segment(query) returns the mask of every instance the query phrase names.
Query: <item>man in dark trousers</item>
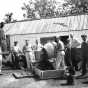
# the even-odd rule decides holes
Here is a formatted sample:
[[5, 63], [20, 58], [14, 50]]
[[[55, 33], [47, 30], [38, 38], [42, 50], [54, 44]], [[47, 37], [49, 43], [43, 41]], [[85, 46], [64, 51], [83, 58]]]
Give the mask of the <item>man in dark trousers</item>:
[[12, 50], [14, 54], [14, 58], [12, 60], [15, 68], [18, 69], [20, 68], [19, 63], [19, 55], [20, 49], [18, 45], [18, 42], [16, 40], [14, 43], [14, 47], [13, 45]]
[[83, 41], [81, 45], [82, 55], [82, 59], [83, 57], [82, 62], [82, 75], [85, 75], [87, 71], [87, 67], [85, 66], [87, 66], [88, 56], [88, 44], [86, 40], [87, 39], [87, 35], [81, 35], [82, 41]]
[[70, 43], [69, 41], [70, 45], [70, 52], [71, 50], [70, 54], [72, 62], [73, 70], [74, 68], [74, 73], [72, 74], [75, 74], [75, 72], [77, 69], [77, 61], [76, 61], [77, 49], [76, 51], [77, 47], [81, 44], [72, 36], [74, 35], [70, 34]]

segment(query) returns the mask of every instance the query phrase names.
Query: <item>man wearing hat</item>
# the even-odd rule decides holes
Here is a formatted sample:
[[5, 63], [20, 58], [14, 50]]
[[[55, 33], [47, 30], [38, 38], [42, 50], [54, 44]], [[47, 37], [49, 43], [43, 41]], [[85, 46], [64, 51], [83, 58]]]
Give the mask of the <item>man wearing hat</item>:
[[15, 59], [11, 59], [13, 60], [13, 63], [16, 69], [20, 68], [19, 67], [19, 55], [20, 49], [18, 45], [18, 42], [16, 41], [15, 40], [14, 45], [12, 48], [14, 55]]
[[82, 62], [82, 75], [85, 75], [87, 70], [86, 66], [87, 66], [88, 53], [88, 44], [86, 40], [87, 39], [87, 35], [81, 35], [82, 41], [83, 41], [81, 45], [82, 55], [82, 59], [83, 57]]

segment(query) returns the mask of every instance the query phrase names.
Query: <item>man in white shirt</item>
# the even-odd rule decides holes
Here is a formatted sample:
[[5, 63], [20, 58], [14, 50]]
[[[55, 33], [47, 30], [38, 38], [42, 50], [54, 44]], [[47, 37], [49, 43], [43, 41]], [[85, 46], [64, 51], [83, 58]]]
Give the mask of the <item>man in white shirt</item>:
[[44, 47], [47, 52], [49, 58], [53, 58], [54, 54], [54, 48], [55, 50], [54, 45], [54, 44], [51, 43], [53, 42], [49, 41], [44, 45]]
[[13, 48], [14, 52], [18, 54], [20, 51], [20, 47], [18, 46], [18, 42], [16, 41], [15, 40]]
[[59, 36], [57, 39], [57, 52], [56, 65], [56, 69], [60, 69], [58, 68], [63, 67], [65, 66], [64, 59], [65, 52], [64, 51], [65, 47], [63, 42], [61, 40]]
[[37, 50], [40, 51], [41, 51], [41, 49], [45, 46], [42, 45], [40, 41], [38, 41], [38, 46]]
[[25, 45], [24, 45], [22, 50], [24, 54], [28, 51], [28, 40], [25, 40]]
[[25, 45], [23, 47], [23, 52], [26, 58], [27, 65], [27, 69], [30, 69], [31, 67], [31, 62], [33, 58], [33, 52], [31, 42], [29, 40], [25, 40]]
[[15, 40], [13, 48], [14, 58], [12, 60], [15, 68], [18, 69], [19, 67], [19, 55], [20, 49], [18, 45], [18, 42], [16, 41]]

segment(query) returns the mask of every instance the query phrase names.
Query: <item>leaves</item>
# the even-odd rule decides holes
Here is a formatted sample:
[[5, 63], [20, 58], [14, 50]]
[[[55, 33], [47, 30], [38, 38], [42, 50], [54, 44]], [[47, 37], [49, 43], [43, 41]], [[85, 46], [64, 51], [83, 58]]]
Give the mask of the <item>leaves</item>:
[[72, 11], [71, 14], [73, 14], [75, 12], [81, 14], [79, 13], [84, 13], [88, 12], [87, 9], [88, 11], [88, 0], [66, 0], [67, 4], [66, 4], [63, 6], [74, 5], [76, 6], [70, 10]]
[[[22, 9], [22, 10], [26, 10], [26, 14], [27, 18], [36, 18], [35, 13], [37, 11], [39, 16], [42, 18], [43, 16], [43, 18], [48, 17], [49, 17], [53, 16], [55, 11], [54, 12], [55, 8], [54, 2], [55, 3], [56, 3], [55, 0], [49, 0], [51, 1], [45, 0], [35, 0], [35, 2], [29, 1], [29, 3], [27, 4], [24, 3]], [[34, 8], [30, 7], [33, 6], [34, 6]], [[28, 15], [32, 15], [32, 17], [30, 16]]]
[[[22, 8], [23, 12], [25, 9], [26, 12], [24, 17], [29, 18], [35, 18], [36, 20], [37, 17], [40, 18], [56, 17], [61, 16], [71, 15], [76, 14], [74, 15], [78, 14], [77, 15], [79, 14], [88, 12], [88, 0], [65, 0], [65, 1], [62, 6], [63, 7], [59, 7], [58, 5], [59, 3], [55, 1], [57, 0], [35, 0], [35, 2], [32, 1], [34, 0], [30, 0], [27, 4], [24, 3]], [[38, 12], [37, 13], [37, 14], [34, 13]]]
[[5, 14], [6, 19], [5, 20], [6, 23], [8, 23], [12, 21], [12, 17], [13, 13], [12, 12], [10, 13]]

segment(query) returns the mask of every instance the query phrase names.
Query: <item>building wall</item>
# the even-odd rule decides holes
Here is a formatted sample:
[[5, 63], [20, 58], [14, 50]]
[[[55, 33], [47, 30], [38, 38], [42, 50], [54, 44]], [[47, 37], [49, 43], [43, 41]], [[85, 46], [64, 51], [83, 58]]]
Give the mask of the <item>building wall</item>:
[[[13, 46], [14, 41], [18, 41], [20, 48], [22, 49], [23, 46], [25, 42], [25, 40], [29, 40], [29, 43], [34, 44], [35, 42], [35, 40], [40, 40], [40, 38], [44, 37], [48, 37], [52, 36], [50, 37], [57, 36], [67, 36], [68, 35], [69, 37], [69, 34], [72, 34], [76, 40], [77, 39], [80, 43], [82, 42], [81, 37], [82, 34], [86, 34], [88, 37], [88, 30], [85, 30], [81, 31], [71, 31], [67, 32], [69, 31], [65, 32], [51, 33], [46, 33], [34, 34], [20, 35], [16, 35], [10, 36], [10, 38], [11, 42], [10, 40], [11, 46]], [[88, 40], [88, 39], [87, 38], [87, 40]]]

